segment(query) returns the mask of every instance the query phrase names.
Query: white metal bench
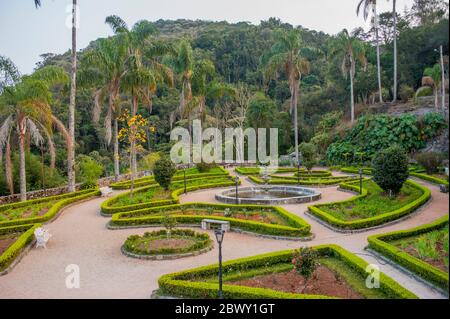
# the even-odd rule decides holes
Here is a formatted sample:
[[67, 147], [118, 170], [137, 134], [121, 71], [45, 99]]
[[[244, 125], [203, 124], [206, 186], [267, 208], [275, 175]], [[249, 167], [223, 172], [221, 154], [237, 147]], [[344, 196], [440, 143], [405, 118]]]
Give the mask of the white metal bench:
[[52, 236], [47, 230], [40, 227], [35, 229], [34, 234], [36, 238], [36, 247], [42, 247], [46, 248], [46, 244], [48, 241]]
[[102, 187], [100, 188], [101, 196], [103, 197], [107, 196], [111, 194], [112, 194], [113, 191], [112, 188], [108, 187]]
[[201, 228], [204, 230], [211, 229], [211, 224], [220, 225], [221, 230], [225, 231], [229, 231], [230, 229], [230, 223], [227, 221], [218, 220], [212, 219], [203, 219], [201, 223]]

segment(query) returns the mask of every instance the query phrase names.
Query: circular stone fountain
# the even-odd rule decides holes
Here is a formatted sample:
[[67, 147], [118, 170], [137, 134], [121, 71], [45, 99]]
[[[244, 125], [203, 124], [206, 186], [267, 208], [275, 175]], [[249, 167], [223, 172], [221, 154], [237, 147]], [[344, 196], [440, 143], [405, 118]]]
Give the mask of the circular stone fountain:
[[248, 204], [271, 205], [275, 205], [301, 203], [315, 201], [321, 198], [321, 193], [315, 189], [293, 186], [257, 186], [255, 187], [244, 187], [238, 189], [238, 199], [236, 202], [236, 189], [231, 189], [223, 191], [215, 195], [215, 198], [219, 201], [231, 204]]

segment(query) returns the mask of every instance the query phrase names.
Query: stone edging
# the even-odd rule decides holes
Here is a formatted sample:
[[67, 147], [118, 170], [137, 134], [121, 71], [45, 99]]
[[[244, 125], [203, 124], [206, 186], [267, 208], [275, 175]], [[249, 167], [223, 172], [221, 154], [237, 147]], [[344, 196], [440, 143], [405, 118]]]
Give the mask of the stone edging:
[[[278, 240], [301, 241], [309, 241], [315, 238], [314, 234], [304, 237], [289, 237], [272, 235], [262, 234], [246, 231], [241, 230], [237, 228], [232, 227], [230, 231], [231, 231], [248, 235], [265, 238]], [[111, 225], [109, 221], [106, 225], [106, 228], [110, 230], [132, 229], [143, 228], [163, 228], [163, 226], [161, 225], [149, 224], [135, 225], [117, 226]], [[201, 226], [197, 224], [178, 224], [177, 227], [183, 227], [200, 228]]]
[[404, 267], [396, 263], [390, 259], [367, 246], [363, 249], [372, 254], [377, 258], [387, 263], [394, 268], [412, 277], [416, 280], [427, 286], [431, 289], [440, 293], [444, 296], [449, 297], [449, 292], [444, 290], [430, 282], [419, 276], [415, 273]]
[[146, 260], [171, 260], [200, 255], [201, 254], [205, 253], [213, 249], [215, 244], [211, 243], [210, 245], [202, 249], [190, 252], [177, 254], [157, 255], [142, 255], [133, 253], [126, 250], [122, 244], [121, 249], [121, 251], [124, 255], [128, 257]]
[[0, 272], [0, 276], [6, 275], [6, 274], [10, 273], [13, 269], [21, 260], [34, 246], [36, 242], [36, 239], [33, 239], [30, 244], [27, 245], [22, 251], [13, 261], [6, 269]]

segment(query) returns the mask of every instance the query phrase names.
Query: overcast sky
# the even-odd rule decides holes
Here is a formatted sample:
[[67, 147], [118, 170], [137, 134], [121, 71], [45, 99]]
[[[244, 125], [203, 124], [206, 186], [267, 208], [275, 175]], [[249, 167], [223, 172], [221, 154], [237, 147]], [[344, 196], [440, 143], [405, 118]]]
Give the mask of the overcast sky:
[[[146, 19], [153, 21], [160, 19], [176, 19], [181, 18], [220, 21], [225, 20], [231, 22], [246, 21], [256, 24], [271, 17], [277, 17], [286, 22], [296, 25], [301, 25], [307, 28], [334, 34], [345, 28], [352, 29], [358, 26], [368, 26], [361, 17], [357, 17], [355, 11], [358, 0], [171, 0], [78, 0], [80, 11], [80, 27], [78, 31], [78, 49], [84, 48], [94, 39], [107, 36], [111, 34], [109, 27], [104, 24], [105, 17], [112, 14], [116, 14], [123, 18], [130, 25], [139, 20]], [[63, 53], [71, 47], [71, 34], [70, 29], [66, 27], [66, 21], [70, 15], [70, 8], [71, 0], [42, 0], [42, 8], [35, 9], [33, 0], [0, 0], [0, 55], [8, 56], [16, 63], [22, 73], [30, 73], [40, 59], [39, 55], [45, 53]], [[380, 0], [378, 6], [380, 12], [391, 10], [392, 1]], [[398, 11], [403, 11], [406, 6], [410, 7], [414, 0], [397, 0]]]

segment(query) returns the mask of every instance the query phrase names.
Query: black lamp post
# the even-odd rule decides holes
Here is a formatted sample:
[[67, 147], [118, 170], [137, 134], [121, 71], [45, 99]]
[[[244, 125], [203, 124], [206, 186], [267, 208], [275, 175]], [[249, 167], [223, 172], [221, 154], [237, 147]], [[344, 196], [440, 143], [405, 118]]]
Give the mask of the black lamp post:
[[185, 195], [187, 191], [186, 188], [186, 166], [184, 166], [184, 171], [183, 169], [184, 175], [184, 193]]
[[224, 230], [220, 229], [216, 229], [215, 232], [216, 239], [218, 243], [219, 247], [219, 288], [218, 297], [219, 299], [223, 299], [222, 282], [222, 244], [225, 232]]
[[297, 163], [297, 177], [298, 183], [300, 186], [300, 160], [298, 160]]
[[362, 186], [363, 176], [362, 178], [363, 174], [363, 171], [362, 166], [359, 170], [360, 184], [360, 194], [362, 194]]
[[235, 191], [236, 189], [235, 194], [236, 192], [235, 197], [236, 201], [234, 202], [237, 204], [239, 203], [238, 196], [238, 186], [239, 178], [237, 175], [234, 179], [235, 185]]

